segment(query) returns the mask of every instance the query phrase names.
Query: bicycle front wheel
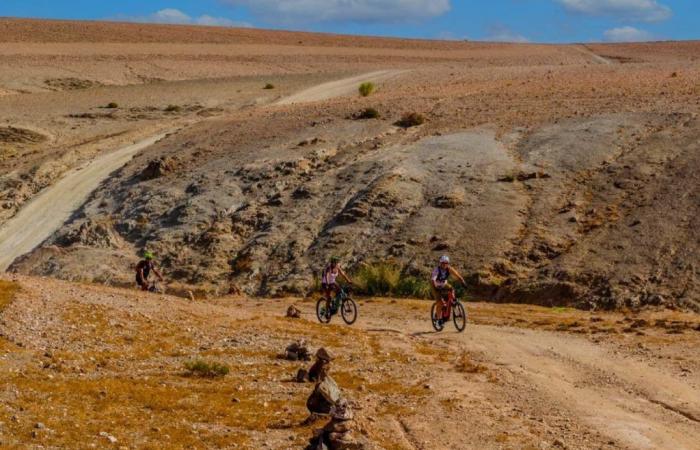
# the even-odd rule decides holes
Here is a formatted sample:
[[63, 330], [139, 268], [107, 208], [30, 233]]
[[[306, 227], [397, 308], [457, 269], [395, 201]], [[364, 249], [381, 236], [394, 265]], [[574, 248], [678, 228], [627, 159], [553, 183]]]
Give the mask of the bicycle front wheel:
[[354, 324], [357, 319], [358, 315], [358, 309], [356, 303], [351, 298], [347, 298], [342, 302], [341, 309], [341, 315], [346, 324], [350, 325]]
[[460, 302], [456, 302], [453, 307], [453, 321], [456, 328], [460, 333], [464, 331], [466, 327], [467, 323], [467, 314], [465, 308]]

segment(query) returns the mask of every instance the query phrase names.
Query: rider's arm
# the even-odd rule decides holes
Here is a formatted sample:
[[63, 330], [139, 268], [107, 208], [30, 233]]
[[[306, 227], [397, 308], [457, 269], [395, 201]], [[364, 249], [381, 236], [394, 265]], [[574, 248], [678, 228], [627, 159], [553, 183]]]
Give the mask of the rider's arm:
[[438, 276], [438, 272], [437, 269], [435, 269], [432, 274], [431, 279], [432, 286], [436, 289], [438, 288], [437, 281]]
[[463, 277], [461, 275], [457, 270], [452, 267], [449, 267], [450, 272], [461, 281], [462, 285], [466, 286], [467, 284]]
[[164, 279], [160, 271], [154, 266], [153, 269], [153, 271], [162, 283], [164, 280]]
[[354, 283], [352, 281], [342, 269], [341, 267], [338, 267], [339, 272], [341, 276], [345, 279], [347, 283], [352, 284]]

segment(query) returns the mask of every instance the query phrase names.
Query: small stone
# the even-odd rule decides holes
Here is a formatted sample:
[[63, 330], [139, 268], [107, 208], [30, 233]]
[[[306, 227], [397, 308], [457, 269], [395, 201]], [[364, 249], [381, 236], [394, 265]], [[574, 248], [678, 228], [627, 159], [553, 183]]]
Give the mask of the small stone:
[[301, 311], [294, 305], [290, 305], [287, 310], [286, 317], [289, 318], [293, 318], [297, 319], [301, 317]]

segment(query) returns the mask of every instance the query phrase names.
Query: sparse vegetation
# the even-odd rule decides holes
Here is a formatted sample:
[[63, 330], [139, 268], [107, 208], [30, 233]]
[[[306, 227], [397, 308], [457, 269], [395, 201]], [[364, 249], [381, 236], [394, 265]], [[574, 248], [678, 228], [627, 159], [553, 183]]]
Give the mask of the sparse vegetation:
[[15, 283], [0, 280], [0, 311], [4, 310], [11, 302], [14, 296], [19, 289], [19, 285]]
[[262, 89], [269, 90], [275, 89], [275, 85], [271, 84], [272, 83], [267, 83], [264, 87], [264, 88]]
[[375, 264], [362, 266], [353, 277], [361, 294], [373, 296], [391, 296], [421, 298], [430, 298], [431, 294], [431, 288], [428, 281], [411, 275], [406, 275], [398, 265], [387, 263], [379, 263]]
[[426, 120], [424, 116], [420, 114], [415, 112], [413, 112], [404, 114], [400, 120], [396, 122], [396, 125], [403, 128], [409, 128], [417, 126], [424, 124]]
[[376, 89], [376, 86], [372, 83], [370, 82], [366, 82], [361, 84], [359, 88], [359, 92], [362, 97], [367, 97], [374, 93]]
[[366, 108], [358, 113], [356, 116], [357, 119], [362, 120], [377, 119], [381, 117], [381, 116], [378, 110], [374, 108]]
[[110, 109], [115, 109], [119, 107], [119, 105], [115, 102], [111, 102], [105, 106], [107, 107], [105, 108]]
[[185, 363], [185, 368], [187, 371], [187, 375], [208, 378], [216, 378], [226, 376], [230, 371], [229, 367], [224, 364], [213, 362], [209, 362], [202, 360], [193, 360]]
[[166, 112], [171, 112], [178, 113], [182, 111], [182, 109], [179, 105], [175, 105], [171, 104], [172, 105], [168, 105], [164, 110]]

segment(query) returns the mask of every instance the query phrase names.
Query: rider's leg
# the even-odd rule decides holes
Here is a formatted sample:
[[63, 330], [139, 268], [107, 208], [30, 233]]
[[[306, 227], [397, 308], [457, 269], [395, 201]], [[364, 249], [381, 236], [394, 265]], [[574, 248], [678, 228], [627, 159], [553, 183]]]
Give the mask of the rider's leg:
[[443, 304], [444, 304], [441, 291], [433, 286], [433, 295], [435, 299], [436, 309], [436, 316], [439, 320], [440, 319], [442, 318], [443, 310]]

